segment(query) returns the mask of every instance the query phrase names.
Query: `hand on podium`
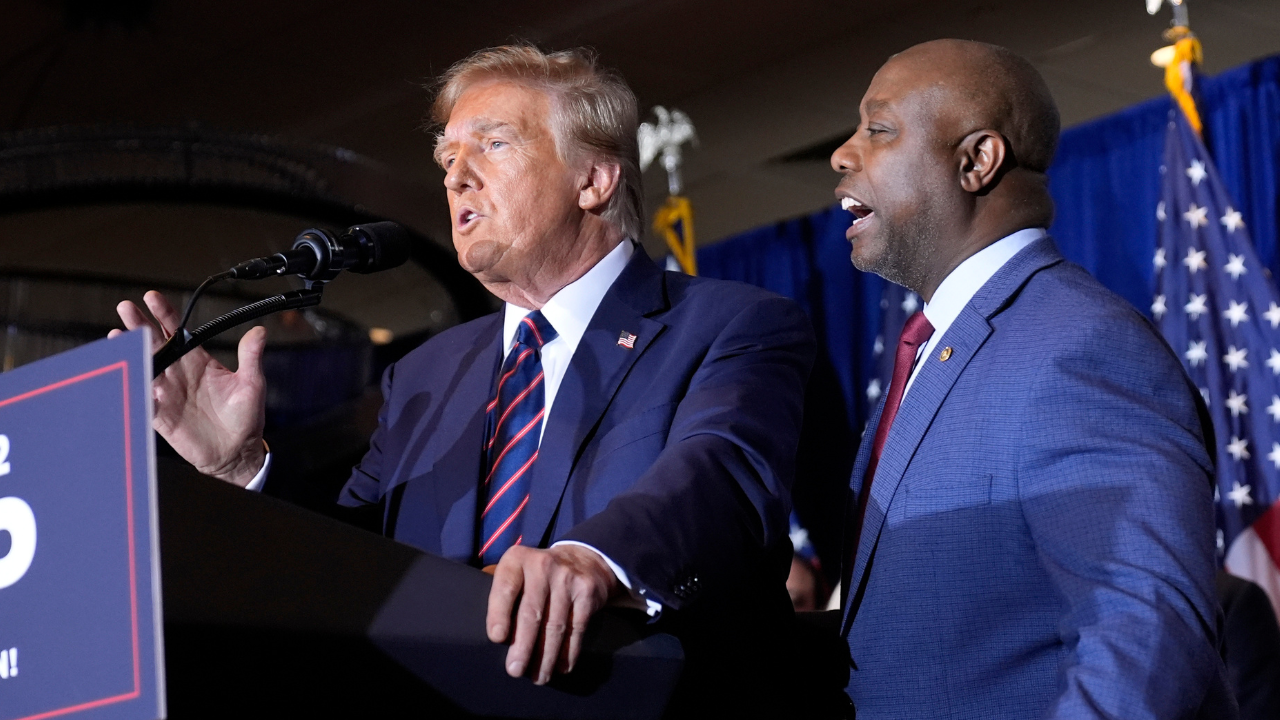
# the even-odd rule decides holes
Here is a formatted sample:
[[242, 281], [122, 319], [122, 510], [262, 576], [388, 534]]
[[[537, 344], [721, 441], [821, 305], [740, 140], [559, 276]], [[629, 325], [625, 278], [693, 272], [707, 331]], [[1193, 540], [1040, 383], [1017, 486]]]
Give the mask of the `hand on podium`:
[[489, 639], [494, 643], [511, 642], [505, 662], [508, 675], [519, 678], [532, 666], [534, 683], [549, 683], [553, 671], [567, 674], [572, 670], [581, 652], [583, 637], [591, 617], [621, 592], [622, 585], [598, 553], [580, 546], [561, 545], [540, 549], [516, 545], [506, 551], [493, 571], [494, 581], [490, 592], [486, 625]]
[[[251, 328], [242, 338], [238, 347], [238, 370], [233, 373], [218, 362], [201, 347], [191, 351], [154, 380], [154, 428], [177, 452], [200, 472], [242, 487], [247, 485], [264, 465], [266, 450], [262, 437], [265, 421], [265, 383], [261, 360], [266, 338], [265, 327]], [[181, 317], [160, 293], [151, 290], [143, 296], [151, 318], [133, 303], [125, 300], [117, 306], [117, 312], [128, 330], [150, 325], [154, 352], [176, 331]], [[112, 330], [108, 337], [119, 335], [121, 330]]]

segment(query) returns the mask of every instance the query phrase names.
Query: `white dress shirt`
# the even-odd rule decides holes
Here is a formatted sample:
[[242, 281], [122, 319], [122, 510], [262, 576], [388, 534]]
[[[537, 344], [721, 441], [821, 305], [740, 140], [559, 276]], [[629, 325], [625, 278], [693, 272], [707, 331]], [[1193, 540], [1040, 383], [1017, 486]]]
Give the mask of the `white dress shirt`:
[[[628, 263], [635, 249], [633, 242], [624, 240], [579, 279], [567, 285], [550, 298], [540, 310], [557, 333], [556, 338], [544, 344], [541, 350], [545, 404], [545, 417], [550, 418], [555, 398], [573, 355], [588, 325], [604, 296]], [[506, 302], [504, 311], [503, 358], [514, 347], [516, 333], [521, 321], [531, 310]], [[542, 426], [543, 433], [547, 425], [545, 421]]]
[[942, 338], [963, 309], [996, 272], [1021, 250], [1047, 235], [1046, 229], [1032, 228], [1018, 231], [995, 242], [966, 259], [944, 279], [923, 309], [923, 313], [934, 329], [932, 336], [917, 354], [914, 369], [904, 389], [903, 399], [910, 390], [916, 377], [924, 365], [919, 359], [931, 355]]

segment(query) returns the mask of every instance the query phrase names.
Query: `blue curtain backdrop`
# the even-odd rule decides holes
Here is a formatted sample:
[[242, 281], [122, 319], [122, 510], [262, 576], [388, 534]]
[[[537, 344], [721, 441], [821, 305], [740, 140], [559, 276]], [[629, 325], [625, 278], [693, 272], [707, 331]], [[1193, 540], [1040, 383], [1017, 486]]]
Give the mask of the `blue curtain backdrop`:
[[[883, 279], [853, 269], [844, 235], [851, 217], [837, 206], [812, 215], [759, 228], [698, 250], [697, 262], [701, 275], [750, 282], [798, 300], [812, 317], [822, 354], [812, 379], [796, 501], [797, 507], [834, 505], [836, 514], [844, 509], [832, 500], [842, 494], [856, 437], [868, 414], [867, 383], [879, 374], [872, 344], [880, 331]], [[1163, 96], [1064, 132], [1049, 175], [1057, 213], [1051, 232], [1065, 256], [1089, 270], [1100, 281], [1149, 315], [1164, 136], [1172, 101]], [[1280, 220], [1280, 59], [1280, 55], [1202, 79], [1199, 91], [1207, 144], [1220, 172], [1257, 245], [1260, 258], [1275, 275], [1280, 272], [1277, 225]], [[827, 520], [811, 516], [806, 521], [820, 536]], [[1162, 80], [1153, 70], [1153, 87]], [[829, 545], [829, 538], [818, 538], [819, 545]], [[891, 348], [897, 338], [885, 338]]]

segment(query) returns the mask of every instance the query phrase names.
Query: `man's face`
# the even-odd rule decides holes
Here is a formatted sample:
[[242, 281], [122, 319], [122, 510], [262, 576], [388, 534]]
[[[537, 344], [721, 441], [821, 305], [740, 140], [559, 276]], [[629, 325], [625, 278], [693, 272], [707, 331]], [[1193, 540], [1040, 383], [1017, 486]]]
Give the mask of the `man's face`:
[[947, 121], [939, 115], [945, 90], [928, 76], [923, 64], [901, 56], [891, 60], [877, 73], [860, 105], [861, 122], [854, 135], [832, 155], [832, 167], [843, 175], [835, 194], [855, 218], [845, 237], [852, 242], [851, 259], [858, 269], [876, 273], [892, 281], [919, 290], [940, 261], [937, 247], [947, 231], [948, 208], [956, 190], [957, 174], [951, 163], [954, 148], [944, 141]]
[[451, 213], [453, 242], [462, 266], [486, 284], [508, 282], [524, 287], [531, 278], [546, 274], [568, 250], [577, 236], [579, 175], [560, 158], [552, 125], [550, 100], [545, 93], [508, 82], [489, 82], [469, 88], [456, 103], [436, 150], [436, 159], [446, 171], [445, 183]]

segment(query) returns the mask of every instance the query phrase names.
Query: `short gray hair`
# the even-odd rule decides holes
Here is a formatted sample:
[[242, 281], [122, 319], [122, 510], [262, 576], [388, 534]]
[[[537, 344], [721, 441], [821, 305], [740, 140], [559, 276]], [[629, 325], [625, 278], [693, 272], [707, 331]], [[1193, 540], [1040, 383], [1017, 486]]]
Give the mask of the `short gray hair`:
[[546, 92], [552, 102], [552, 124], [560, 156], [568, 162], [581, 154], [618, 163], [620, 167], [619, 185], [602, 212], [603, 218], [617, 227], [628, 237], [640, 240], [643, 200], [637, 136], [638, 114], [635, 95], [617, 72], [597, 66], [595, 53], [582, 47], [547, 54], [530, 44], [516, 44], [481, 50], [454, 64], [439, 78], [430, 118], [438, 128], [446, 124], [455, 105], [467, 89], [478, 83], [489, 81], [508, 81]]

